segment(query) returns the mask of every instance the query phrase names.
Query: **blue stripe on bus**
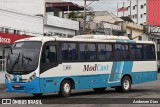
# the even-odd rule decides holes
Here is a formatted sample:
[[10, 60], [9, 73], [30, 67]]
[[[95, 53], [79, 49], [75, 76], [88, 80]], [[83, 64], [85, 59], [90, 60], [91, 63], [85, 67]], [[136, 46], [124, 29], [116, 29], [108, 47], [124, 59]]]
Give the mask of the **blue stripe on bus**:
[[[94, 75], [82, 76], [84, 75], [79, 76], [63, 77], [59, 77], [41, 78], [37, 78], [30, 82], [24, 83], [14, 83], [8, 82], [6, 79], [6, 90], [10, 92], [17, 92], [32, 93], [44, 93], [59, 92], [60, 90], [60, 85], [63, 79], [68, 78], [72, 78], [75, 83], [75, 90], [85, 89], [96, 88], [105, 87], [109, 87], [120, 86], [121, 84], [120, 82], [110, 83], [108, 82], [109, 74], [102, 74], [100, 75]], [[148, 71], [144, 72], [139, 72], [131, 73], [132, 80], [132, 84], [136, 84], [140, 83], [153, 81], [157, 80], [157, 71]], [[19, 84], [22, 88], [20, 89], [12, 87], [16, 84]], [[123, 66], [126, 67], [127, 67], [127, 65]], [[131, 68], [127, 69], [130, 70], [131, 70]], [[122, 74], [122, 75], [123, 76], [125, 73]], [[130, 63], [129, 66], [131, 66]], [[46, 81], [49, 80], [48, 82]]]

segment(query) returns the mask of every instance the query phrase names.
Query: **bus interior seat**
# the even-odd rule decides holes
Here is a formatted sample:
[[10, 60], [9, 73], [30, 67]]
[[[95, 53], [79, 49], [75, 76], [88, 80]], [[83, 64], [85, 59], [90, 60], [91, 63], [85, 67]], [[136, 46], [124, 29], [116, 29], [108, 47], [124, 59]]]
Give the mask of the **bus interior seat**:
[[90, 60], [94, 60], [96, 57], [95, 51], [90, 51], [89, 54], [89, 58]]
[[76, 49], [72, 49], [74, 50], [71, 50], [70, 54], [71, 52], [71, 60], [76, 60], [77, 58], [77, 54]]
[[80, 58], [81, 60], [85, 60], [86, 59], [85, 52], [86, 51], [81, 51], [80, 54]]

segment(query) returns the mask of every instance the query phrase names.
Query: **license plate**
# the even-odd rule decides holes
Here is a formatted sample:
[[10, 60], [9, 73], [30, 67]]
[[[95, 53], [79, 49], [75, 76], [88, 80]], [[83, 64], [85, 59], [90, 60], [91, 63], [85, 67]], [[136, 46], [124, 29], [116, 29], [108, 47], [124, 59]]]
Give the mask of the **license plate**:
[[14, 87], [16, 88], [20, 88], [20, 85], [19, 84], [15, 84]]

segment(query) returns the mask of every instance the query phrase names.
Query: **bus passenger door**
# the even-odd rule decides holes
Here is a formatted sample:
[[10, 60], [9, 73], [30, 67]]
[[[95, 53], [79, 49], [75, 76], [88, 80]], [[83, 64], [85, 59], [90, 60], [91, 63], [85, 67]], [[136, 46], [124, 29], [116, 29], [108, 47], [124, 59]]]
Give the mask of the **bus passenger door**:
[[54, 92], [55, 90], [55, 86], [53, 86], [54, 84], [55, 79], [54, 76], [54, 68], [58, 66], [58, 62], [57, 57], [58, 57], [57, 48], [57, 44], [53, 42], [48, 42], [44, 44], [42, 51], [41, 57], [40, 72], [40, 87], [42, 92]]

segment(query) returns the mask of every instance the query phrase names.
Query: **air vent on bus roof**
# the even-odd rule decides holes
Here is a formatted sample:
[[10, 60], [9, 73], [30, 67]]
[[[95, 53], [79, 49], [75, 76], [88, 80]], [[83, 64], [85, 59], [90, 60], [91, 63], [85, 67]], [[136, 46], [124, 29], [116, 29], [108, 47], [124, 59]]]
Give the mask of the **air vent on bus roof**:
[[79, 36], [75, 36], [72, 38], [81, 39], [94, 39], [107, 40], [131, 40], [127, 37], [125, 36], [117, 36], [103, 35], [77, 35]]

